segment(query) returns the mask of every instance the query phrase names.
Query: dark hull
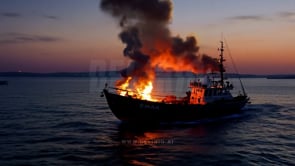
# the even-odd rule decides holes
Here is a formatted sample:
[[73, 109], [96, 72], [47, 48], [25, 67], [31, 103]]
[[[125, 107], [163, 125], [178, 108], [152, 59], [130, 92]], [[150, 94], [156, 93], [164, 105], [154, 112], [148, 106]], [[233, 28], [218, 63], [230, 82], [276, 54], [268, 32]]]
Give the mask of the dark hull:
[[0, 81], [0, 85], [8, 85], [8, 81]]
[[242, 107], [244, 107], [248, 100], [247, 96], [242, 96], [236, 97], [232, 100], [225, 100], [208, 104], [203, 105], [195, 104], [170, 104], [158, 102], [147, 101], [119, 95], [117, 94], [109, 93], [108, 90], [104, 90], [105, 95], [109, 106], [115, 116], [119, 119], [123, 121], [140, 122], [146, 123], [147, 122], [167, 122], [190, 121], [194, 121], [204, 119], [220, 117], [233, 114], [240, 112]]

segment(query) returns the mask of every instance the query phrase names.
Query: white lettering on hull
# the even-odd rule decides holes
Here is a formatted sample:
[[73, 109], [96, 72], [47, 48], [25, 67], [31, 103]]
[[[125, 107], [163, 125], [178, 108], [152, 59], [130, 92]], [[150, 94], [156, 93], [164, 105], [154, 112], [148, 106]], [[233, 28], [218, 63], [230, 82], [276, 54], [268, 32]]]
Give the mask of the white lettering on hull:
[[155, 105], [145, 104], [141, 104], [138, 106], [142, 109], [147, 109], [156, 110], [160, 110], [159, 106]]

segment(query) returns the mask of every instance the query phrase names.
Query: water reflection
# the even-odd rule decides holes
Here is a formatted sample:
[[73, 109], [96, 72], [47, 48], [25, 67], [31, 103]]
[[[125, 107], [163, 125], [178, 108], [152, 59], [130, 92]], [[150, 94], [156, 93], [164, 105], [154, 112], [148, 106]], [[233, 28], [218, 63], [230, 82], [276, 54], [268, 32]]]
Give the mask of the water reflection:
[[167, 161], [168, 157], [170, 161], [175, 160], [175, 158], [169, 151], [175, 147], [174, 140], [177, 136], [174, 134], [172, 129], [166, 128], [166, 129], [159, 125], [152, 125], [152, 126], [121, 123], [118, 127], [118, 140], [120, 141], [118, 149], [120, 159], [123, 165], [127, 164], [128, 165], [157, 165], [161, 163], [163, 164]]
[[182, 160], [192, 160], [194, 155], [215, 154], [224, 150], [222, 146], [218, 145], [219, 142], [224, 142], [224, 140], [228, 134], [228, 126], [232, 125], [233, 121], [221, 121], [219, 122], [200, 124], [188, 124], [166, 125], [154, 125], [150, 126], [144, 125], [122, 123], [118, 125], [118, 131], [116, 141], [118, 141], [118, 155], [122, 164], [143, 165], [155, 165], [164, 164], [173, 165], [175, 161]]

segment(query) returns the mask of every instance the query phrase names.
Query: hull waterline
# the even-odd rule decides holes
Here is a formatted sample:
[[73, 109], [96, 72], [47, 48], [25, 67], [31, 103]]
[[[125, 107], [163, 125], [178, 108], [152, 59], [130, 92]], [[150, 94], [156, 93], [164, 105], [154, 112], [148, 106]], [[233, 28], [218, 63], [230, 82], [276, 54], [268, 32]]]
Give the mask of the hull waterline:
[[131, 97], [118, 95], [119, 94], [110, 93], [106, 88], [103, 92], [106, 97], [109, 106], [111, 110], [116, 117], [122, 121], [133, 122], [140, 122], [144, 123], [157, 122], [169, 122], [184, 121], [184, 122], [200, 120], [204, 119], [220, 117], [233, 114], [239, 113], [248, 101], [248, 98], [245, 96], [240, 96], [236, 97], [231, 100], [225, 100], [203, 105], [199, 104], [170, 104], [137, 99]]

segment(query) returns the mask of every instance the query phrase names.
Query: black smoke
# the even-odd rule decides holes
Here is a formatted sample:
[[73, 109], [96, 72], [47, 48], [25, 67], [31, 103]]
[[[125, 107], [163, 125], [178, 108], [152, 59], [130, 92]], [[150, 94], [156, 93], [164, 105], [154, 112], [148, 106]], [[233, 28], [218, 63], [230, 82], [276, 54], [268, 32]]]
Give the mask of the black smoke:
[[170, 1], [164, 0], [102, 0], [100, 4], [101, 9], [109, 13], [113, 16], [121, 19], [120, 24], [124, 25], [121, 23], [131, 19], [136, 19], [141, 20], [139, 19], [150, 20], [160, 22], [168, 22], [171, 16], [172, 7], [172, 3]]
[[[133, 60], [127, 68], [121, 71], [121, 75], [125, 77], [130, 76], [142, 77], [149, 79], [149, 75], [154, 75], [151, 73], [153, 68], [150, 64], [150, 55], [142, 52], [143, 45], [141, 41], [144, 36], [147, 35], [152, 38], [152, 43], [155, 34], [151, 32], [149, 27], [153, 27], [153, 25], [166, 25], [170, 18], [172, 9], [172, 5], [170, 1], [156, 0], [101, 0], [100, 6], [102, 10], [109, 13], [114, 17], [118, 19], [119, 26], [122, 28], [122, 32], [119, 35], [119, 37], [126, 46], [124, 50], [123, 49], [123, 54]], [[162, 27], [159, 29], [163, 29]]]
[[[122, 76], [126, 77], [130, 76], [135, 77], [139, 80], [146, 79], [153, 79], [155, 70], [155, 66], [161, 68], [161, 63], [172, 63], [168, 65], [175, 70], [179, 70], [176, 62], [190, 66], [193, 72], [200, 71], [206, 72], [209, 69], [215, 70], [219, 68], [216, 60], [206, 55], [198, 55], [199, 47], [198, 47], [196, 38], [192, 36], [187, 37], [185, 40], [179, 37], [172, 37], [168, 26], [171, 20], [173, 6], [171, 0], [101, 0], [100, 6], [102, 10], [108, 13], [118, 20], [118, 24], [122, 30], [119, 36], [120, 39], [126, 46], [123, 51], [123, 55], [130, 58], [132, 61], [129, 66], [121, 71]], [[169, 59], [174, 59], [170, 62], [163, 62], [159, 56], [169, 56]]]

